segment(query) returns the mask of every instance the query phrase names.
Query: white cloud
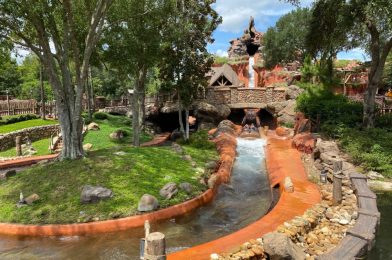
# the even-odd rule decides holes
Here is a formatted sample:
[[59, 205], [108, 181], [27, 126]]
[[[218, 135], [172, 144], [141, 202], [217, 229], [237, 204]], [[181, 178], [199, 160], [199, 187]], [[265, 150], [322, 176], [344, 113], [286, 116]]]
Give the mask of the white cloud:
[[216, 56], [223, 57], [228, 57], [228, 52], [221, 49], [218, 49], [215, 54]]
[[[217, 0], [215, 7], [216, 11], [221, 15], [223, 19], [223, 23], [219, 26], [218, 30], [225, 32], [239, 33], [244, 29], [246, 25], [249, 20], [250, 16], [254, 17], [256, 21], [256, 26], [261, 23], [265, 23], [273, 16], [280, 16], [287, 13], [295, 8], [295, 7], [290, 4], [284, 2], [280, 0], [263, 0], [259, 1], [253, 0]], [[303, 6], [309, 6], [312, 1], [310, 0], [303, 0], [302, 3]]]

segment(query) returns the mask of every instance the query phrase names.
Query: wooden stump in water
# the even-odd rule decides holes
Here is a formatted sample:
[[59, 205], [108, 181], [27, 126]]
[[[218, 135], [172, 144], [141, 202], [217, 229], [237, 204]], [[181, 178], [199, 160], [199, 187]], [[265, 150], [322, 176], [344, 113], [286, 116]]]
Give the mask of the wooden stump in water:
[[144, 258], [146, 260], [166, 260], [165, 238], [165, 235], [159, 232], [155, 232], [149, 234], [146, 239], [146, 246]]

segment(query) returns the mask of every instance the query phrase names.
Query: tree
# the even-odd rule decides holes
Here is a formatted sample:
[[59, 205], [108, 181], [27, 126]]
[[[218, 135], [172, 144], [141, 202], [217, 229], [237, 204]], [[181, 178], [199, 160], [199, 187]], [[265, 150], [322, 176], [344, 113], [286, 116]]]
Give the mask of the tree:
[[[181, 1], [175, 1], [176, 5], [169, 18], [169, 26], [164, 35], [164, 43], [162, 59], [159, 67], [160, 77], [161, 81], [165, 88], [176, 91], [178, 99], [179, 118], [180, 130], [183, 134], [185, 140], [189, 140], [189, 110], [201, 87], [207, 86], [206, 74], [210, 69], [214, 59], [207, 53], [207, 44], [213, 42], [212, 34], [222, 20], [212, 6], [215, 1], [209, 0], [198, 1], [192, 0]], [[185, 109], [185, 130], [182, 113]]]
[[[21, 81], [22, 81], [21, 85], [20, 94], [17, 96], [22, 99], [28, 99], [33, 98], [40, 101], [40, 95], [39, 91], [40, 83], [40, 61], [38, 57], [34, 54], [30, 54], [24, 58], [23, 62], [19, 65], [19, 69], [21, 76]], [[44, 74], [44, 79], [45, 99], [53, 99], [53, 92], [47, 79]]]
[[[321, 40], [312, 39], [311, 43], [332, 44], [348, 49], [359, 46], [367, 50], [371, 58], [371, 64], [368, 76], [369, 79], [364, 98], [364, 106], [363, 125], [368, 128], [373, 128], [376, 114], [376, 106], [375, 97], [381, 81], [387, 58], [392, 48], [392, 1], [386, 0], [351, 0], [347, 1], [341, 0], [326, 1], [319, 0], [315, 2], [315, 10], [320, 6], [318, 15], [325, 11], [322, 7], [325, 4], [338, 3], [340, 8], [339, 11], [334, 11], [333, 16], [338, 15], [338, 20], [326, 19], [324, 15], [319, 16], [315, 15], [318, 23], [323, 25], [322, 30], [318, 30], [316, 33], [321, 35]], [[340, 39], [348, 39], [349, 41], [340, 42]], [[286, 2], [299, 2], [289, 0]], [[327, 34], [332, 31], [331, 35]]]
[[134, 82], [133, 91], [133, 106], [132, 110], [133, 146], [140, 146], [140, 138], [141, 128], [144, 118], [144, 103], [148, 71], [154, 68], [160, 58], [161, 34], [165, 27], [167, 19], [166, 18], [170, 13], [170, 7], [171, 1], [149, 0], [119, 0], [114, 3], [108, 17], [109, 29], [105, 31], [104, 47], [104, 59], [110, 63], [112, 67], [116, 68], [119, 77], [130, 82]]
[[14, 96], [18, 96], [20, 92], [21, 77], [16, 60], [11, 57], [11, 53], [8, 47], [0, 44], [0, 93], [4, 94], [7, 90], [11, 91], [9, 93]]
[[112, 1], [108, 0], [85, 1], [81, 0], [73, 0], [54, 1], [36, 0], [32, 6], [31, 1], [23, 0], [0, 1], [0, 36], [8, 39], [18, 46], [26, 47], [35, 53], [39, 58], [44, 67], [55, 96], [63, 140], [63, 147], [60, 159], [75, 159], [84, 156], [82, 144], [83, 138], [82, 134], [83, 120], [81, 115], [82, 109], [82, 99], [91, 55], [104, 27], [104, 17]]
[[279, 19], [274, 27], [270, 27], [264, 35], [263, 39], [264, 47], [264, 59], [267, 67], [272, 68], [281, 62], [286, 63], [296, 61], [304, 62], [306, 48], [306, 38], [309, 28], [310, 20], [312, 12], [307, 8], [299, 8], [283, 16]]

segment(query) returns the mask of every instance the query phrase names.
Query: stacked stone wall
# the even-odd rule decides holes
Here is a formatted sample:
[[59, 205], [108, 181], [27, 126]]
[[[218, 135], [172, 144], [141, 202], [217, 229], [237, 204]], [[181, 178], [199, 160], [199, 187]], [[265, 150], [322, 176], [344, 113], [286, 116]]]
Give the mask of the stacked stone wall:
[[15, 139], [17, 136], [21, 136], [23, 141], [27, 136], [32, 142], [35, 141], [50, 137], [52, 134], [56, 134], [60, 129], [60, 126], [58, 124], [54, 125], [40, 126], [35, 127], [27, 128], [20, 130], [1, 135], [0, 136], [0, 151], [2, 151], [15, 147]]

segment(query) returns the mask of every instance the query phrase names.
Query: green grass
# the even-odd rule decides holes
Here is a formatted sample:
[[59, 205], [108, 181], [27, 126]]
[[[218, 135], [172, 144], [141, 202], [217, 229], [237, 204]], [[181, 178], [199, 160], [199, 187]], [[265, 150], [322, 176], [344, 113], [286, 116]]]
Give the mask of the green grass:
[[35, 120], [31, 120], [15, 123], [14, 124], [2, 125], [0, 127], [0, 134], [3, 134], [19, 130], [32, 127], [50, 125], [56, 124], [59, 122], [52, 120], [47, 120], [37, 119], [33, 119]]
[[[89, 143], [93, 144], [92, 150], [98, 150], [115, 146], [122, 145], [130, 145], [132, 142], [132, 138], [131, 119], [121, 116], [108, 115], [108, 119], [102, 120], [94, 120], [94, 122], [98, 123], [100, 127], [100, 131], [88, 131], [84, 139], [84, 143]], [[50, 138], [46, 138], [32, 143], [32, 145], [37, 151], [37, 155], [46, 155], [52, 153], [48, 149], [50, 141]], [[128, 134], [123, 140], [119, 141], [115, 141], [110, 139], [109, 135], [117, 129], [121, 129], [128, 133]], [[0, 157], [12, 157], [16, 156], [16, 152], [15, 147], [7, 150], [0, 152]], [[141, 142], [145, 142], [151, 140], [151, 136], [143, 133], [141, 137]]]
[[[19, 223], [33, 223], [37, 224], [82, 222], [89, 221], [93, 218], [110, 219], [113, 214], [123, 217], [136, 214], [137, 204], [141, 196], [146, 193], [156, 196], [160, 202], [161, 207], [167, 207], [189, 199], [201, 193], [205, 188], [198, 181], [195, 171], [191, 166], [189, 162], [184, 160], [168, 147], [133, 148], [129, 147], [114, 147], [97, 151], [91, 152], [87, 158], [76, 161], [70, 161], [56, 162], [46, 166], [35, 166], [14, 176], [6, 181], [0, 181], [0, 222]], [[101, 185], [111, 189], [115, 194], [113, 198], [94, 204], [80, 204], [80, 195], [83, 185]], [[164, 200], [159, 195], [159, 191], [167, 182], [190, 182], [194, 188], [193, 194], [190, 196], [181, 191], [172, 200]], [[35, 192], [42, 198], [36, 204], [18, 209], [15, 204], [18, 200], [20, 190], [27, 196]], [[195, 158], [201, 166], [209, 159], [206, 152], [201, 150], [196, 151], [191, 148], [185, 148], [195, 154], [205, 154]], [[124, 156], [113, 155], [118, 151], [127, 152]], [[207, 152], [212, 155], [211, 151]]]
[[[90, 151], [85, 159], [73, 161], [52, 162], [46, 165], [37, 165], [19, 173], [5, 181], [0, 181], [0, 222], [31, 224], [58, 224], [104, 220], [116, 217], [124, 217], [137, 214], [137, 204], [142, 195], [147, 193], [153, 195], [159, 200], [162, 209], [188, 200], [203, 192], [206, 188], [199, 181], [200, 173], [197, 173], [198, 168], [204, 168], [205, 163], [218, 158], [216, 150], [210, 147], [196, 147], [191, 144], [183, 146], [186, 153], [192, 156], [197, 165], [193, 169], [190, 163], [174, 152], [168, 147], [155, 147], [137, 148], [129, 146], [131, 135], [130, 120], [120, 116], [110, 116], [105, 120], [95, 120], [100, 126], [102, 130], [89, 132], [85, 138], [85, 143], [92, 142], [94, 150]], [[93, 204], [80, 204], [80, 196], [83, 185], [100, 185], [112, 190], [114, 194], [113, 198]], [[181, 183], [188, 182], [193, 186], [193, 192], [189, 195], [181, 191], [170, 200], [165, 200], [159, 196], [159, 190], [169, 182]], [[40, 200], [30, 206], [23, 207], [18, 209], [16, 206], [21, 190], [26, 197], [34, 193], [40, 195]], [[130, 133], [121, 144], [109, 140], [109, 134], [120, 128]], [[141, 140], [146, 141], [152, 138], [144, 134]], [[115, 152], [125, 152], [125, 155], [116, 155]]]
[[[37, 150], [37, 154], [34, 154], [37, 156], [50, 154], [51, 153], [49, 149], [50, 139], [51, 138], [47, 138], [45, 139], [39, 140], [32, 143], [32, 146]], [[0, 157], [13, 157], [17, 156], [15, 148], [13, 148], [0, 152]]]

